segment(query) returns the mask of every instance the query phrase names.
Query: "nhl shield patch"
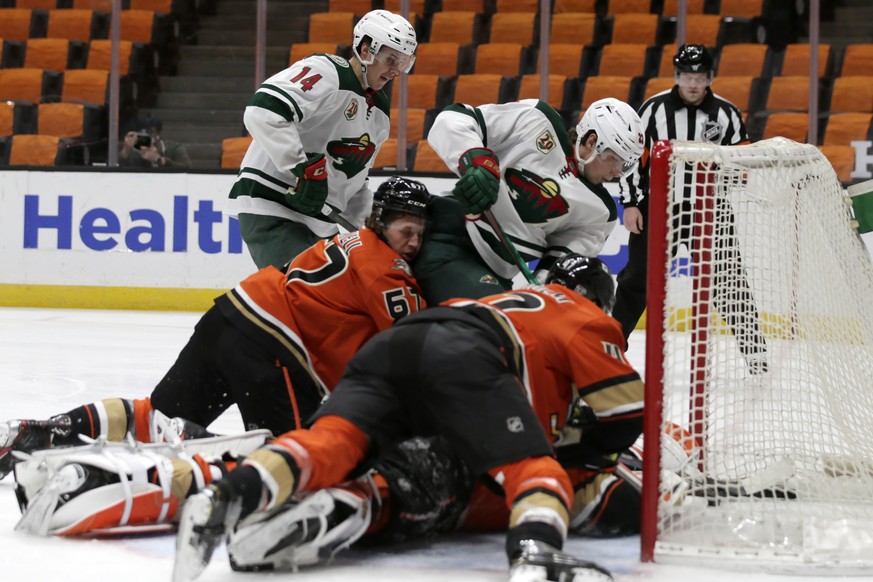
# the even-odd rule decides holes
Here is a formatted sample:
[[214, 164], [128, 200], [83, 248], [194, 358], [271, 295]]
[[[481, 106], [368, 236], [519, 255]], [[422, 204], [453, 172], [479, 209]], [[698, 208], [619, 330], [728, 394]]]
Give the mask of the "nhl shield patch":
[[702, 139], [707, 142], [712, 143], [718, 143], [720, 140], [722, 132], [722, 125], [717, 121], [709, 120], [704, 123], [702, 131]]

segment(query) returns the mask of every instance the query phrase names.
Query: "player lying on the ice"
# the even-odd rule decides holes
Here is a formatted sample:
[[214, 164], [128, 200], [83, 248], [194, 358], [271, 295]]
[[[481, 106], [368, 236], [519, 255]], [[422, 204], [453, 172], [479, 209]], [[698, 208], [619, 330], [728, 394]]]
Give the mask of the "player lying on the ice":
[[[44, 421], [16, 420], [0, 423], [0, 479], [11, 470], [14, 450], [26, 452], [51, 446], [82, 444], [79, 435], [118, 441], [129, 435], [142, 442], [161, 440], [160, 432], [170, 430], [187, 437], [208, 436], [204, 429], [231, 405], [237, 404], [246, 428], [266, 428], [276, 435], [301, 426], [336, 384], [347, 362], [366, 340], [424, 305], [409, 263], [419, 252], [426, 225], [430, 196], [422, 182], [394, 176], [379, 186], [365, 229], [318, 242], [291, 262], [285, 272], [266, 266], [217, 299], [196, 325], [192, 337], [149, 397], [140, 400], [110, 399], [82, 406]], [[180, 417], [186, 420], [170, 422], [167, 417]]]
[[[408, 317], [368, 341], [351, 360], [334, 392], [316, 413], [309, 427], [285, 433], [250, 455], [227, 476], [186, 500], [180, 521], [173, 581], [190, 581], [203, 571], [216, 545], [240, 523], [252, 523], [296, 494], [332, 487], [346, 480], [363, 462], [401, 440], [417, 436], [441, 435], [474, 476], [485, 476], [504, 493], [509, 515], [506, 547], [512, 581], [612, 579], [606, 571], [596, 565], [561, 553], [570, 518], [574, 490], [566, 472], [553, 456], [552, 442], [565, 428], [567, 412], [579, 397], [584, 398], [590, 422], [582, 432], [575, 430], [577, 458], [612, 456], [629, 447], [641, 433], [643, 389], [639, 376], [624, 359], [619, 325], [583, 294], [599, 298], [598, 286], [608, 288], [607, 311], [613, 299], [613, 280], [600, 261], [571, 254], [558, 262], [548, 284], [474, 300], [455, 300]], [[248, 538], [255, 547], [265, 542], [259, 535]], [[577, 284], [574, 276], [586, 274], [586, 284]], [[284, 540], [293, 545], [294, 534]], [[265, 543], [277, 544], [271, 535]]]

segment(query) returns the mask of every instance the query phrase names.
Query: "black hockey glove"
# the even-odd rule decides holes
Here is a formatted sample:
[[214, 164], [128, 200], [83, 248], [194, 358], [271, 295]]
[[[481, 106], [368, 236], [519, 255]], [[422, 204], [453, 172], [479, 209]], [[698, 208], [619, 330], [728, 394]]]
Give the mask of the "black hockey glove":
[[286, 201], [291, 208], [297, 211], [310, 216], [316, 216], [320, 214], [328, 195], [327, 164], [324, 154], [318, 154], [292, 168], [292, 173], [298, 178], [294, 189], [289, 189], [285, 196]]
[[459, 171], [461, 176], [453, 190], [454, 197], [460, 202], [468, 219], [473, 220], [478, 219], [482, 212], [491, 207], [497, 200], [500, 181], [499, 161], [493, 151], [486, 148], [472, 148], [464, 153], [459, 159]]

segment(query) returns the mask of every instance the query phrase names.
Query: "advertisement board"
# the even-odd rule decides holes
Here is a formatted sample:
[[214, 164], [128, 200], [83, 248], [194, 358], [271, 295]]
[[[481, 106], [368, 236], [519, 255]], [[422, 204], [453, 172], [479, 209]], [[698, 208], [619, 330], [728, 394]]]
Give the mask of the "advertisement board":
[[[26, 171], [0, 171], [0, 209], [3, 227], [0, 231], [0, 304], [9, 306], [203, 310], [209, 307], [213, 298], [256, 270], [240, 236], [238, 220], [224, 213], [226, 197], [235, 178], [234, 174]], [[601, 255], [615, 272], [625, 263], [627, 233], [619, 224]], [[450, 190], [454, 182], [451, 178], [419, 177], [433, 193]], [[374, 190], [386, 176], [370, 178]]]

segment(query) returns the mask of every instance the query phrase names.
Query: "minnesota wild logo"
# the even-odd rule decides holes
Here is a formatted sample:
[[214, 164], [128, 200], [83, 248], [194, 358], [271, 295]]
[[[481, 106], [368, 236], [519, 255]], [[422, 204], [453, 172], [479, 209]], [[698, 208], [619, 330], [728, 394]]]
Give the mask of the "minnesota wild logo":
[[330, 141], [327, 145], [326, 150], [329, 156], [333, 161], [333, 167], [342, 172], [350, 179], [363, 170], [375, 152], [375, 146], [371, 141], [370, 136], [366, 133], [357, 138], [343, 138], [339, 140]]
[[508, 186], [513, 204], [521, 219], [527, 224], [541, 224], [568, 213], [569, 209], [568, 203], [560, 194], [560, 187], [554, 180], [543, 178], [527, 170], [510, 168], [505, 171], [504, 178]]

